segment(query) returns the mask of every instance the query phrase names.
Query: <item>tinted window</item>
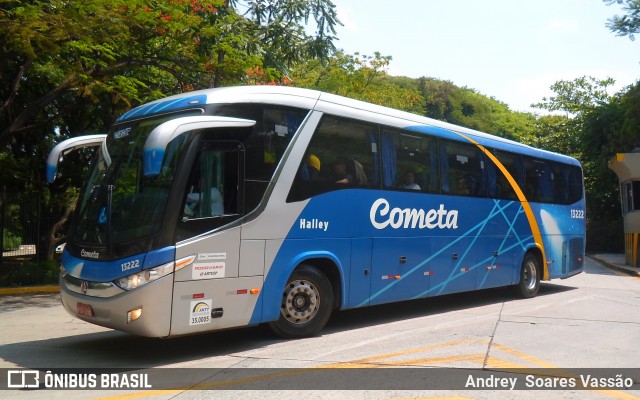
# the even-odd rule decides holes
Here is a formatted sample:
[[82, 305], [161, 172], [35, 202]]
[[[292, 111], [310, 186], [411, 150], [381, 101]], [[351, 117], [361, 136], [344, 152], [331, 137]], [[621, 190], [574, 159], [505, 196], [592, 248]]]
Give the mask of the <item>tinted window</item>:
[[535, 202], [553, 202], [554, 188], [555, 187], [552, 170], [552, 165], [548, 162], [543, 160], [527, 158], [525, 161], [525, 195], [528, 201]]
[[566, 193], [561, 194], [562, 202], [566, 204], [572, 204], [583, 198], [583, 185], [582, 170], [575, 166], [560, 165], [560, 169], [558, 174], [565, 186], [564, 186]]
[[[512, 200], [518, 200], [517, 196], [511, 184], [504, 174], [497, 166], [490, 162], [487, 166], [487, 188], [489, 197]], [[517, 184], [521, 187], [524, 180], [524, 176], [522, 162], [522, 157], [514, 154], [504, 152], [494, 151], [492, 153], [506, 169]]]
[[525, 194], [528, 200], [534, 202], [541, 202], [563, 204], [571, 204], [580, 200], [583, 195], [582, 173], [579, 167], [555, 163], [544, 160], [529, 158], [525, 158]]
[[300, 109], [267, 104], [230, 104], [228, 105], [217, 105], [212, 109], [207, 111], [208, 114], [247, 119], [256, 121], [251, 135], [243, 140], [246, 153], [246, 180], [269, 181], [278, 163], [281, 159], [290, 141], [309, 111]]
[[310, 143], [295, 180], [288, 201], [297, 201], [325, 192], [349, 188], [364, 188], [379, 187], [380, 166], [378, 152], [378, 129], [377, 125], [329, 116], [325, 116], [321, 121]]
[[381, 151], [383, 171], [383, 186], [390, 189], [411, 190], [434, 193], [438, 192], [437, 155], [437, 145], [436, 140], [430, 137], [409, 132], [383, 128], [381, 134]]
[[249, 134], [241, 139], [245, 151], [245, 165], [244, 188], [245, 208], [248, 213], [257, 207], [263, 197], [269, 182], [274, 174], [276, 167], [282, 158], [292, 138], [297, 131], [307, 114], [308, 110], [281, 106], [270, 104], [226, 104], [212, 106], [207, 110], [208, 114], [247, 119], [257, 121]]
[[480, 150], [475, 145], [445, 141], [441, 141], [440, 146], [440, 157], [442, 188], [442, 192], [447, 194], [467, 196], [485, 196], [486, 192], [484, 177], [484, 159]]

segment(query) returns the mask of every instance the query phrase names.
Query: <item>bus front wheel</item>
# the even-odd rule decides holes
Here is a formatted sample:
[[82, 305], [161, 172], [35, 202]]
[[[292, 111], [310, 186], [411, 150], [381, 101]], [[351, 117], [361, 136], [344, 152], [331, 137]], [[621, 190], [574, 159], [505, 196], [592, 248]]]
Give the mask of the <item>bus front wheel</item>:
[[531, 253], [528, 253], [524, 258], [521, 267], [519, 283], [515, 286], [516, 292], [521, 298], [530, 298], [536, 296], [539, 290], [542, 271], [538, 257]]
[[278, 335], [287, 338], [298, 338], [311, 336], [319, 332], [327, 323], [333, 309], [333, 293], [331, 285], [326, 276], [317, 269], [308, 265], [301, 265], [292, 274], [283, 290], [279, 320], [270, 323], [270, 328]]

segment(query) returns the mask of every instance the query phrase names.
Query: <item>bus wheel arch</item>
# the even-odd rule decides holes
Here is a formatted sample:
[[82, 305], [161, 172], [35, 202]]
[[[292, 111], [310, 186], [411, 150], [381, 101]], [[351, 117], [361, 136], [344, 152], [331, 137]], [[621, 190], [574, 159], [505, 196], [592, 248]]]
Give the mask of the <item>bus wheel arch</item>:
[[542, 261], [542, 254], [540, 250], [535, 248], [528, 251], [523, 258], [520, 269], [518, 281], [514, 287], [516, 293], [519, 297], [526, 298], [531, 298], [536, 296], [539, 290], [541, 280], [544, 274], [544, 265]]
[[270, 328], [278, 335], [287, 338], [299, 338], [312, 336], [318, 333], [327, 323], [334, 308], [334, 288], [329, 278], [317, 266], [304, 262], [296, 267], [286, 282], [283, 288], [279, 318], [275, 321], [269, 323]]
[[314, 258], [306, 260], [298, 266], [307, 265], [311, 266], [317, 269], [326, 276], [330, 283], [332, 288], [334, 301], [333, 304], [333, 309], [339, 309], [342, 304], [342, 275], [339, 268], [336, 264], [334, 260], [327, 258]]

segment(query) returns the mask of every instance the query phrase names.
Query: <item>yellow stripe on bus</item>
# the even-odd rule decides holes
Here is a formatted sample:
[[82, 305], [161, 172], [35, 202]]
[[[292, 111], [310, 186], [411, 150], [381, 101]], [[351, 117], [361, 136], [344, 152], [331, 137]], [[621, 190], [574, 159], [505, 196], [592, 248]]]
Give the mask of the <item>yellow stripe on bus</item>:
[[548, 280], [549, 278], [544, 247], [540, 230], [536, 219], [532, 209], [526, 197], [517, 182], [503, 164], [488, 150], [482, 145], [471, 138], [461, 133], [452, 131], [454, 133], [464, 138], [475, 145], [489, 157], [500, 170], [507, 179], [509, 183], [517, 195], [518, 199], [521, 203], [528, 221], [536, 244], [541, 252], [542, 258], [543, 280]]

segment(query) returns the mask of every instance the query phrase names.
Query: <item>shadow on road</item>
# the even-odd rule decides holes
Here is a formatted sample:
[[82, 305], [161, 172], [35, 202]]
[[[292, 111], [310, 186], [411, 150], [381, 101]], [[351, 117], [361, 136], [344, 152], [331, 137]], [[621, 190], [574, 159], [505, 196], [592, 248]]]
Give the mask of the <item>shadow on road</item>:
[[[410, 319], [430, 315], [436, 315], [454, 311], [461, 311], [519, 299], [513, 293], [512, 288], [498, 288], [472, 292], [460, 293], [417, 300], [387, 304], [358, 309], [346, 310], [334, 314], [325, 331], [329, 332], [340, 331], [388, 323], [405, 319]], [[538, 296], [546, 296], [577, 289], [573, 287], [557, 285], [542, 282]]]
[[[25, 368], [148, 368], [218, 356], [222, 356], [260, 348], [284, 340], [274, 336], [266, 327], [261, 326], [168, 339], [142, 338], [115, 331], [86, 334], [11, 344], [0, 346], [0, 358]], [[497, 304], [515, 299], [512, 292], [506, 288], [500, 288], [383, 305], [359, 309], [336, 312], [323, 332], [325, 334], [378, 325], [405, 319], [465, 310], [488, 305]], [[542, 283], [539, 297], [576, 289], [572, 287]], [[38, 327], [34, 325], [34, 329], [47, 329], [47, 326]], [[44, 307], [48, 307], [51, 301], [47, 301]]]

